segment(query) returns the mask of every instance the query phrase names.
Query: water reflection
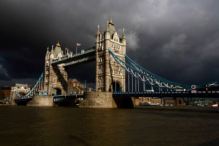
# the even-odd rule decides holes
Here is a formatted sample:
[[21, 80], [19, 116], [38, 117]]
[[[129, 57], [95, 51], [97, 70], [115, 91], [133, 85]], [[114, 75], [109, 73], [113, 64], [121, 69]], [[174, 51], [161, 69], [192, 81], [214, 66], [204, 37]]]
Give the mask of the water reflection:
[[1, 124], [0, 136], [1, 140], [0, 145], [77, 145], [82, 146], [123, 145], [193, 145], [205, 144], [209, 142], [212, 143], [218, 140], [219, 131], [217, 127], [219, 127], [219, 118], [218, 113], [198, 113], [170, 111], [157, 111], [142, 109], [82, 109], [62, 107], [20, 107], [14, 106], [12, 107], [0, 107], [1, 117], [0, 126]]

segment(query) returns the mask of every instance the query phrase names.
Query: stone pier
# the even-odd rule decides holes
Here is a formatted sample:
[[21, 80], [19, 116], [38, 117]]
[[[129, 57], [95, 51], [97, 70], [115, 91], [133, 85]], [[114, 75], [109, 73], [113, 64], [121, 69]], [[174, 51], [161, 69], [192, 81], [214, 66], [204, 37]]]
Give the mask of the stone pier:
[[83, 101], [80, 102], [79, 107], [80, 108], [117, 108], [117, 106], [113, 98], [112, 93], [113, 92], [87, 92], [86, 94], [85, 92], [85, 97]]
[[28, 102], [26, 106], [55, 106], [55, 104], [53, 102], [53, 97], [51, 96], [33, 96], [32, 100]]

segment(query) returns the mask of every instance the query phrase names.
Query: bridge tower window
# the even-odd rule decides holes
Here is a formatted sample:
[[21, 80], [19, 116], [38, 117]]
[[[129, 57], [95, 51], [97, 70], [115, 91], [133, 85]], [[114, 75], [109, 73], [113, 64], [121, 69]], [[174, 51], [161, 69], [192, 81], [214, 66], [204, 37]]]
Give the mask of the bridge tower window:
[[102, 74], [102, 68], [99, 69], [99, 74]]
[[99, 87], [101, 88], [103, 86], [103, 82], [101, 76], [99, 79]]
[[99, 62], [103, 62], [103, 57], [100, 57], [99, 60]]

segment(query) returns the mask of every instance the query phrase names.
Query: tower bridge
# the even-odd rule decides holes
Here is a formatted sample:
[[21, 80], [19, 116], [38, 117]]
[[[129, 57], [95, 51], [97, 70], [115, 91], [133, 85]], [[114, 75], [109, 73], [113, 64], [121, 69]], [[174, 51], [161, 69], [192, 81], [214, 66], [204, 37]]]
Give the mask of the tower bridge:
[[[45, 63], [44, 74], [40, 76], [40, 77], [33, 89], [25, 95], [19, 95], [18, 91], [13, 91], [23, 100], [29, 96], [26, 95], [31, 95], [35, 96], [34, 100], [38, 100], [39, 98], [43, 98], [42, 102], [47, 102], [47, 99], [51, 99], [48, 104], [58, 103], [64, 101], [67, 99], [74, 99], [78, 96], [67, 95], [67, 83], [68, 75], [67, 68], [76, 65], [84, 64], [90, 62], [95, 62], [96, 74], [95, 73], [96, 92], [85, 93], [84, 96], [85, 100], [82, 102], [82, 106], [87, 107], [116, 107], [116, 98], [125, 97], [129, 98], [134, 97], [154, 96], [159, 97], [219, 97], [219, 92], [217, 91], [211, 93], [205, 92], [191, 94], [191, 91], [196, 91], [196, 87], [201, 87], [207, 90], [213, 87], [219, 87], [219, 82], [217, 81], [201, 85], [197, 85], [194, 89], [189, 86], [173, 82], [158, 76], [150, 72], [139, 65], [126, 55], [126, 39], [124, 29], [120, 37], [116, 30], [113, 20], [111, 19], [106, 25], [105, 30], [100, 30], [98, 24], [95, 39], [95, 46], [90, 48], [85, 49], [75, 54], [68, 52], [64, 54], [59, 41], [56, 46], [49, 49], [48, 47], [45, 57]], [[152, 91], [150, 93], [146, 91]]]

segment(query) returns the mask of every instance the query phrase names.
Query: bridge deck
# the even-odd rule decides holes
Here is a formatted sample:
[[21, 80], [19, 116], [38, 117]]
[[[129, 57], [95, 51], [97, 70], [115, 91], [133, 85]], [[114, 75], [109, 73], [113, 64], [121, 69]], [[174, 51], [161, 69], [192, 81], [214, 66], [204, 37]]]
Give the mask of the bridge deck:
[[72, 56], [63, 56], [62, 58], [56, 59], [52, 61], [52, 65], [56, 65], [59, 64], [64, 63], [64, 66], [69, 66], [81, 64], [93, 61], [95, 61], [95, 49], [90, 49], [83, 53], [79, 53]]
[[72, 95], [64, 95], [54, 96], [53, 99], [54, 103], [58, 103], [63, 101], [64, 100], [69, 99], [82, 98], [85, 96], [82, 94], [74, 94]]
[[114, 92], [113, 95], [115, 97], [186, 97], [184, 98], [189, 97], [206, 98], [219, 98], [219, 91], [201, 91], [199, 92], [194, 93], [188, 92], [149, 92], [151, 93], [145, 92]]

